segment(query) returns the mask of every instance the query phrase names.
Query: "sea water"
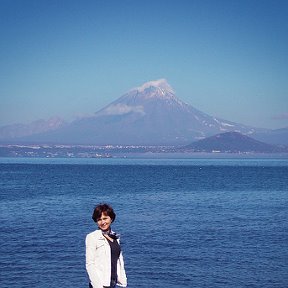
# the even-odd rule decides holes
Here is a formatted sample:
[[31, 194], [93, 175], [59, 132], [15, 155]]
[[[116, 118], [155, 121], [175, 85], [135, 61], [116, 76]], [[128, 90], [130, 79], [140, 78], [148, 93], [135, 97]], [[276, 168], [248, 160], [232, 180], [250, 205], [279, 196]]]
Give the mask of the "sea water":
[[260, 159], [124, 159], [2, 159], [0, 161], [0, 288], [8, 288], [88, 287], [88, 281], [85, 269], [85, 235], [97, 228], [91, 217], [95, 205], [101, 202], [107, 202], [113, 206], [117, 215], [113, 228], [116, 232], [120, 233], [129, 287], [161, 287], [165, 288], [180, 287], [216, 287], [252, 287], [271, 288], [288, 287], [288, 160]]

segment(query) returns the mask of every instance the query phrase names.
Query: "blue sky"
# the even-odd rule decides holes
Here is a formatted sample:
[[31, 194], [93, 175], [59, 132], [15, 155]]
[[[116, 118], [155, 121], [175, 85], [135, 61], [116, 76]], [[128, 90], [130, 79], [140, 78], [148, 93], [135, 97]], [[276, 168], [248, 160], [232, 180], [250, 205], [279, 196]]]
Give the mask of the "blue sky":
[[15, 123], [27, 123], [41, 118], [46, 119], [57, 116], [70, 120], [77, 116], [94, 113], [121, 96], [132, 88], [139, 86], [148, 81], [165, 78], [175, 91], [178, 98], [208, 114], [232, 121], [257, 127], [276, 128], [288, 127], [288, 1], [284, 0], [168, 0], [0, 0], [0, 95], [1, 99], [0, 112], [0, 126]]

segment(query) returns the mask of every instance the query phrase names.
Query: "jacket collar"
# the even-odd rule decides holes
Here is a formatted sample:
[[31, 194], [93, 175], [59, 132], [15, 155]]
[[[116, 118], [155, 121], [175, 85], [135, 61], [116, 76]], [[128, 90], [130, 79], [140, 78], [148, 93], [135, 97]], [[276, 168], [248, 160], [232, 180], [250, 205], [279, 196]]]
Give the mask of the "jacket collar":
[[[99, 239], [104, 240], [107, 238], [103, 235], [102, 230], [98, 229], [99, 230], [95, 230], [96, 237]], [[117, 237], [118, 240], [119, 238], [119, 234], [117, 234], [112, 230], [111, 229], [111, 234], [116, 235]]]

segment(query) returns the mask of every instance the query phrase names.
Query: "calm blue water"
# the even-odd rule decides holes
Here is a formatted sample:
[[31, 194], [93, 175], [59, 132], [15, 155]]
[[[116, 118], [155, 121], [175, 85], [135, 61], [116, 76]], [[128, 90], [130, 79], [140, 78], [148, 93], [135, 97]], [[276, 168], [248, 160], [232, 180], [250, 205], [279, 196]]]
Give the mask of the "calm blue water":
[[0, 159], [0, 284], [0, 288], [37, 287], [87, 287], [87, 279], [85, 269], [85, 235], [96, 228], [91, 218], [92, 211], [96, 203], [105, 201], [113, 205], [117, 214], [114, 230], [121, 234], [129, 287], [161, 287], [165, 288], [180, 287], [214, 288], [221, 287], [252, 287], [271, 288], [288, 287], [288, 160], [260, 159], [256, 160], [212, 159], [151, 160], [147, 159], [90, 159], [86, 160], [68, 159]]

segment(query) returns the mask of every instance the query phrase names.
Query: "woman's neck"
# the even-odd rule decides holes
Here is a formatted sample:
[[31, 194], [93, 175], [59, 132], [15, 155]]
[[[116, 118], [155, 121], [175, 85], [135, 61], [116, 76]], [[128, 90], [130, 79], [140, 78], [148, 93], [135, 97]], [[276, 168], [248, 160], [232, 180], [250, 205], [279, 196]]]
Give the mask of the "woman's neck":
[[105, 235], [109, 235], [111, 233], [111, 229], [109, 229], [105, 231], [102, 230], [102, 234]]

